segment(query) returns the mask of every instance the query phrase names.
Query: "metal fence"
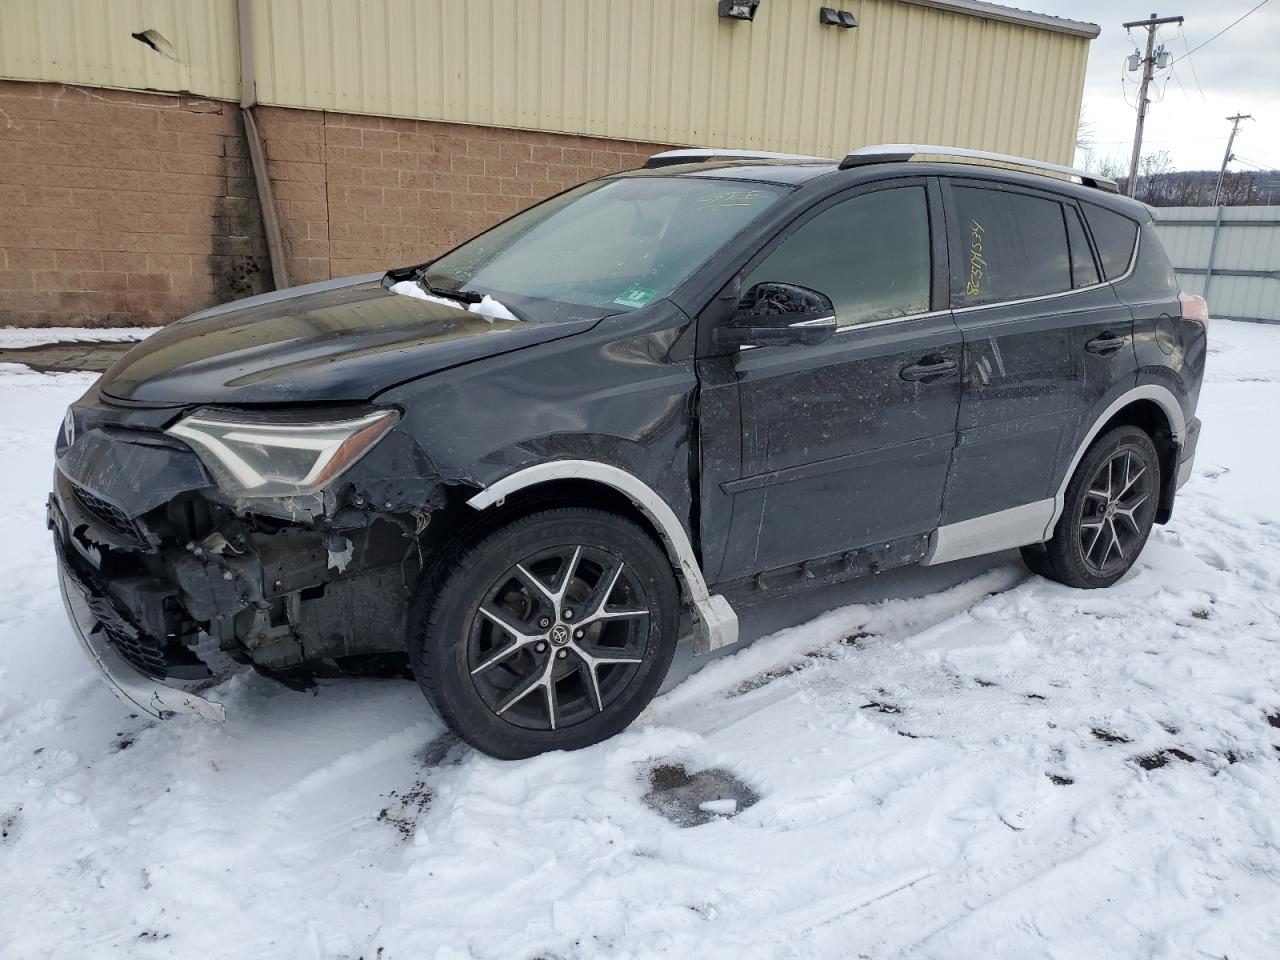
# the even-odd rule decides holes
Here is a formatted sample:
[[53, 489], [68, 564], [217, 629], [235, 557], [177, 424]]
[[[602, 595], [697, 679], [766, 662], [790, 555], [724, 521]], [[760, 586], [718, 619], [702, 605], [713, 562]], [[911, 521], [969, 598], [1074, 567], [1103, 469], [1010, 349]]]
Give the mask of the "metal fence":
[[1156, 209], [1157, 228], [1184, 290], [1206, 296], [1212, 316], [1256, 322], [1280, 323], [1280, 206], [1239, 206], [1235, 207], [1165, 207]]

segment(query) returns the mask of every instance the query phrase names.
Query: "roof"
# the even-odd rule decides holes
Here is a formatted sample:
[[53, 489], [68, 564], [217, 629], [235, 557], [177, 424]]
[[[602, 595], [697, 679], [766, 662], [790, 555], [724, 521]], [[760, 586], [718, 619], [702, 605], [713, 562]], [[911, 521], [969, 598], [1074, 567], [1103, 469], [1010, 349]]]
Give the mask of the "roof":
[[1068, 19], [978, 0], [901, 0], [907, 3], [987, 19], [995, 20], [1092, 39], [1099, 35], [1100, 27], [1094, 23]]

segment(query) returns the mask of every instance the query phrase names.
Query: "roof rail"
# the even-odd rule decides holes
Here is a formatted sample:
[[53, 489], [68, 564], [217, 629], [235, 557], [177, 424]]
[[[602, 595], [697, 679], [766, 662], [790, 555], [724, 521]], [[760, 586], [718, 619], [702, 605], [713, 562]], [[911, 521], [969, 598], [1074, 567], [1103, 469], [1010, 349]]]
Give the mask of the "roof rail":
[[918, 156], [938, 156], [949, 162], [960, 162], [971, 159], [987, 161], [1034, 171], [1047, 172], [1074, 178], [1083, 185], [1119, 194], [1119, 187], [1115, 180], [1083, 170], [1037, 160], [992, 152], [947, 146], [916, 144], [883, 144], [859, 148], [849, 153], [839, 164], [840, 169], [872, 164], [908, 161]]
[[835, 162], [830, 159], [806, 155], [747, 150], [698, 148], [671, 150], [652, 155], [644, 163], [643, 168], [650, 169], [679, 164], [702, 162], [717, 160], [784, 160], [810, 162], [814, 161]]

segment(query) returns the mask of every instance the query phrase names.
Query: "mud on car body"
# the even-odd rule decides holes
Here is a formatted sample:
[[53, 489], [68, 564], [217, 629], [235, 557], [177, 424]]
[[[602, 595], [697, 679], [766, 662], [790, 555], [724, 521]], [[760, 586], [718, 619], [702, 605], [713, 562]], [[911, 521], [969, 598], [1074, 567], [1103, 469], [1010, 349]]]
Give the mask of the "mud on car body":
[[[702, 652], [736, 640], [736, 607], [765, 596], [913, 562], [936, 562], [1021, 545], [1032, 569], [1079, 586], [1105, 586], [1126, 572], [1154, 522], [1164, 522], [1194, 453], [1205, 319], [1197, 303], [1179, 295], [1143, 208], [1099, 189], [1002, 169], [917, 162], [901, 151], [845, 159], [658, 155], [645, 169], [585, 184], [524, 212], [428, 264], [300, 287], [220, 306], [171, 325], [131, 350], [66, 412], [48, 509], [67, 607], [84, 647], [119, 695], [156, 716], [183, 711], [221, 719], [224, 708], [201, 694], [234, 660], [290, 683], [322, 671], [356, 673], [410, 667], [432, 705], [467, 741], [504, 758], [591, 744], [627, 726], [658, 689], [685, 624]], [[1034, 276], [1002, 261], [1019, 220], [1048, 212], [1062, 226], [1062, 262]], [[1050, 284], [1015, 298], [1000, 294], [1007, 283]], [[984, 480], [982, 461], [1002, 471]]]

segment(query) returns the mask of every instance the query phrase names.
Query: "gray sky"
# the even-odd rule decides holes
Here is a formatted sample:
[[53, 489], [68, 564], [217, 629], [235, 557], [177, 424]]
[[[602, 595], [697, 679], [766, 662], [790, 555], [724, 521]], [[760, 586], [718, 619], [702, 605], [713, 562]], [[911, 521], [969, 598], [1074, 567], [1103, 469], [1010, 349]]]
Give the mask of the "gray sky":
[[[1187, 60], [1176, 61], [1156, 84], [1148, 114], [1143, 152], [1169, 149], [1176, 169], [1216, 169], [1220, 163], [1232, 125], [1223, 118], [1239, 112], [1256, 117], [1242, 123], [1233, 152], [1240, 158], [1230, 169], [1250, 169], [1244, 160], [1270, 168], [1280, 168], [1280, 0], [1271, 1]], [[1025, 0], [1005, 3], [1100, 25], [1103, 33], [1091, 44], [1084, 98], [1085, 117], [1093, 124], [1094, 154], [1119, 156], [1127, 169], [1136, 116], [1137, 74], [1128, 74], [1122, 89], [1123, 59], [1139, 44], [1145, 43], [1145, 30], [1133, 30], [1132, 40], [1120, 24], [1146, 18], [1155, 10], [1159, 16], [1183, 15], [1182, 34], [1175, 25], [1162, 27], [1157, 37], [1176, 58], [1187, 54], [1184, 37], [1192, 50], [1255, 5], [1259, 0], [1174, 0], [1166, 7], [1147, 0]]]

